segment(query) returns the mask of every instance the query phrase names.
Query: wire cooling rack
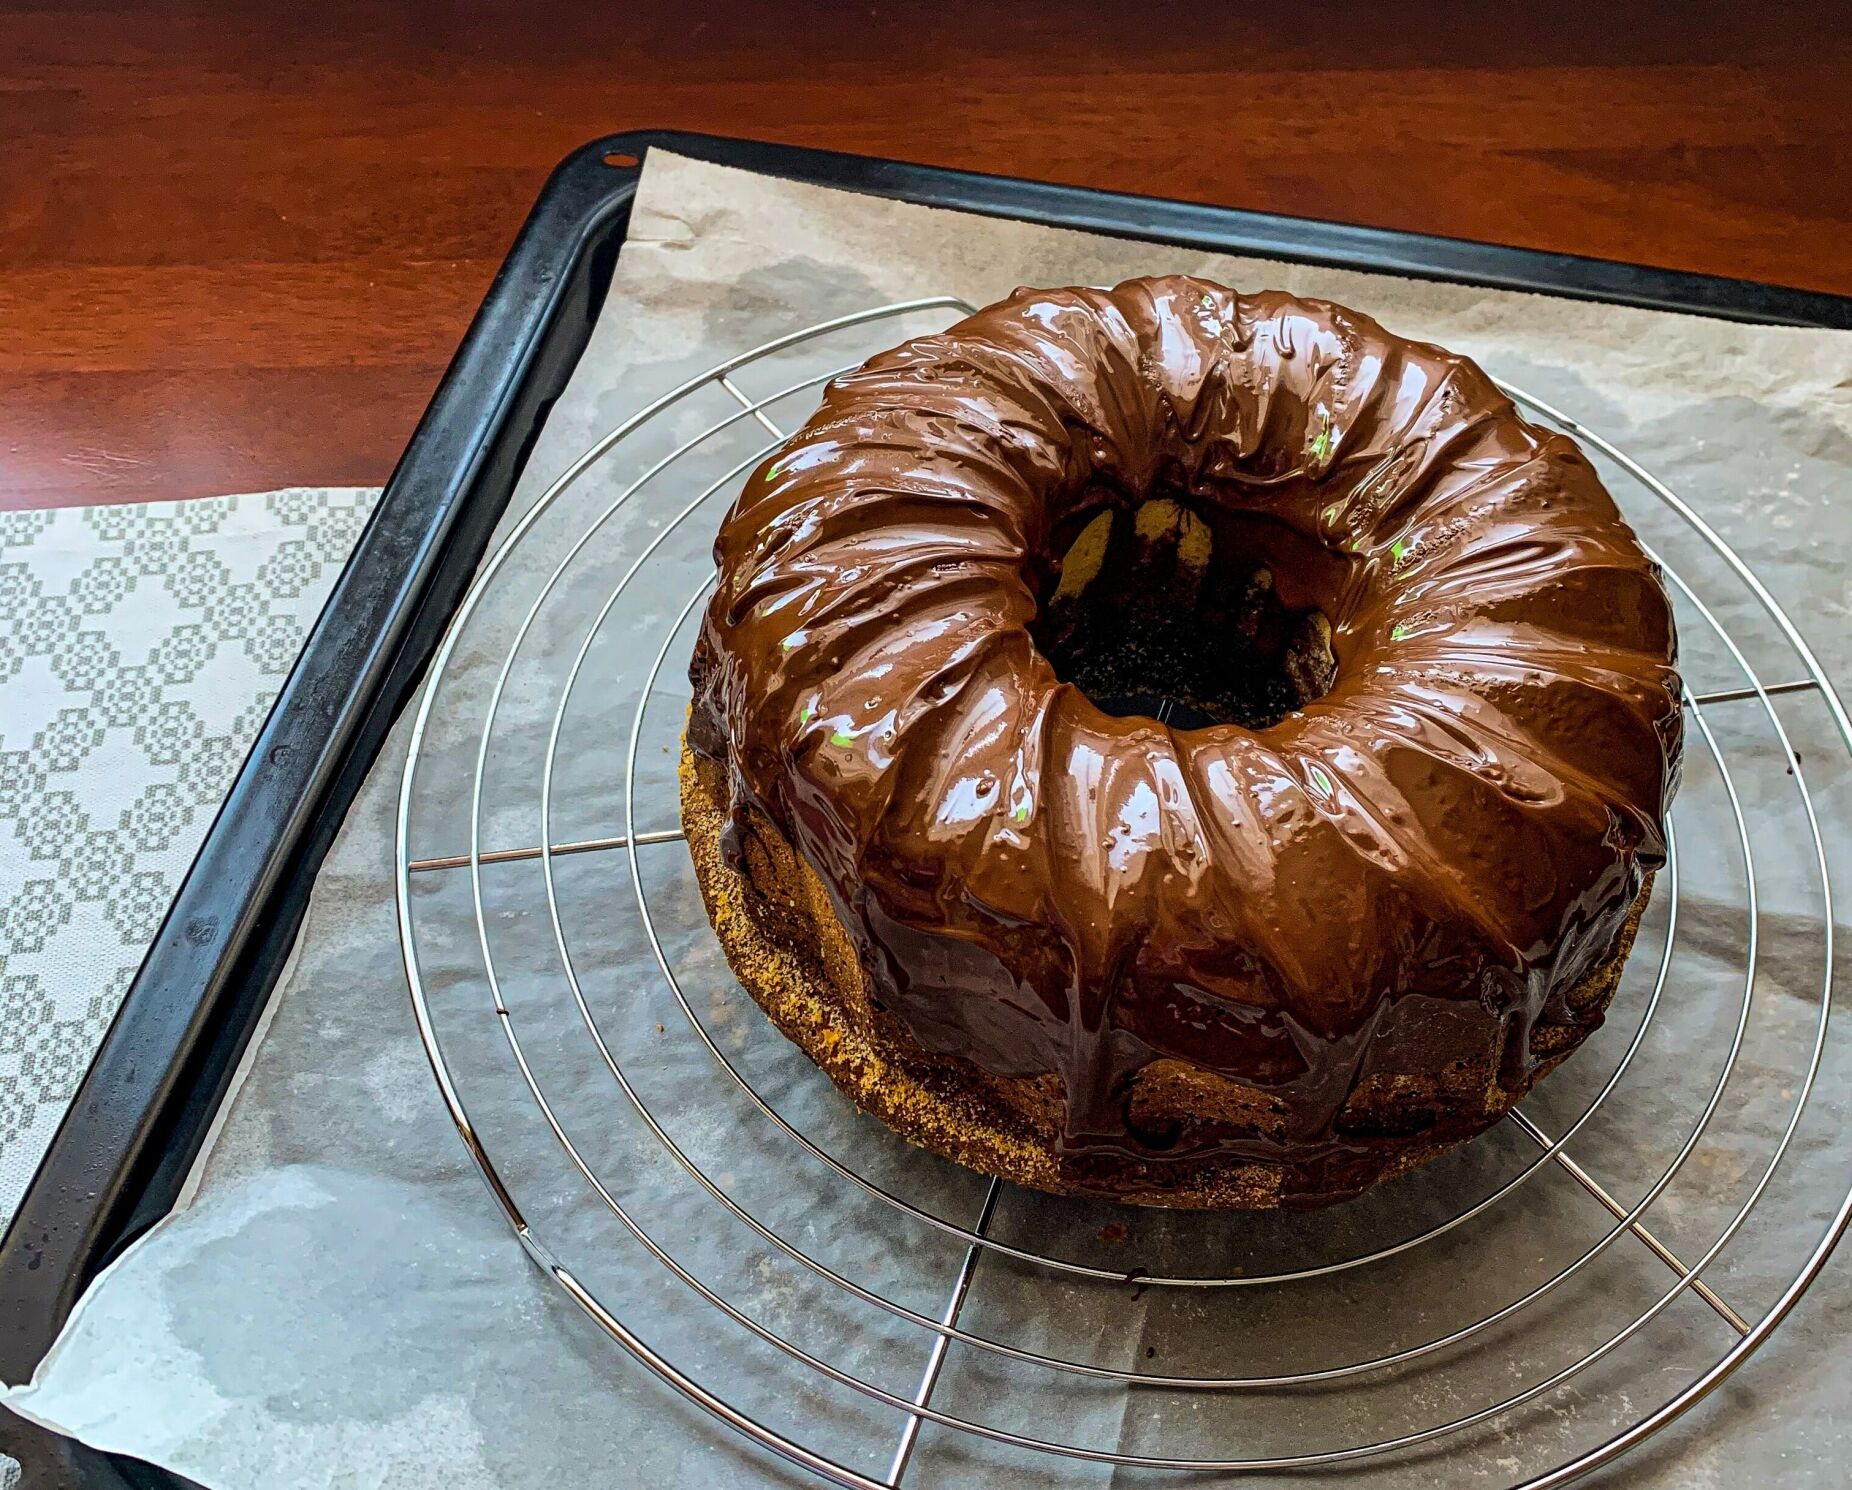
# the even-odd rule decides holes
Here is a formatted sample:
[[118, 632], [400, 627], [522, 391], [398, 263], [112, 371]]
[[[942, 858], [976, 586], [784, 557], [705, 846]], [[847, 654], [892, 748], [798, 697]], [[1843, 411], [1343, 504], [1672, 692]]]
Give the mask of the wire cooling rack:
[[1679, 611], [1691, 730], [1666, 867], [1606, 1030], [1483, 1139], [1350, 1205], [1311, 1215], [1180, 1215], [1052, 1200], [975, 1176], [908, 1147], [859, 1115], [755, 1011], [721, 960], [679, 842], [674, 771], [694, 620], [711, 584], [710, 538], [741, 478], [814, 408], [822, 384], [881, 348], [969, 311], [960, 301], [931, 298], [876, 307], [779, 336], [680, 384], [587, 448], [507, 531], [454, 616], [414, 722], [397, 817], [398, 916], [415, 1014], [444, 1099], [476, 1165], [535, 1265], [661, 1382], [772, 1453], [845, 1487], [1103, 1481], [1126, 1468], [1246, 1477], [1317, 1467], [1374, 1484], [1474, 1481], [1538, 1487], [1567, 1483], [1639, 1443], [1701, 1400], [1767, 1339], [1823, 1266], [1852, 1209], [1832, 1130], [1842, 1085], [1832, 1041], [1834, 892], [1811, 773], [1835, 781], [1852, 753], [1852, 725], [1814, 655], [1760, 578], [1679, 495], [1612, 442], [1521, 387], [1500, 384], [1529, 414], [1578, 437], [1663, 565]]

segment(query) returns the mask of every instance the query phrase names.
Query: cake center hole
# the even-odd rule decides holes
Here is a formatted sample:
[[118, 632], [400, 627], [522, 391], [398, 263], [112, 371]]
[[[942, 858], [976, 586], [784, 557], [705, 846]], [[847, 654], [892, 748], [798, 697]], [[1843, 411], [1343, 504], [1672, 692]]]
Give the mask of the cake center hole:
[[1149, 716], [1186, 729], [1226, 723], [1265, 729], [1329, 690], [1336, 671], [1328, 619], [1317, 607], [1292, 607], [1282, 600], [1271, 561], [1232, 521], [1218, 524], [1175, 496], [1157, 493], [1134, 508], [1108, 507], [1090, 514], [1073, 534], [1056, 534], [1055, 552], [1061, 556], [1043, 582], [1032, 635], [1061, 678], [1079, 687], [1104, 713]]

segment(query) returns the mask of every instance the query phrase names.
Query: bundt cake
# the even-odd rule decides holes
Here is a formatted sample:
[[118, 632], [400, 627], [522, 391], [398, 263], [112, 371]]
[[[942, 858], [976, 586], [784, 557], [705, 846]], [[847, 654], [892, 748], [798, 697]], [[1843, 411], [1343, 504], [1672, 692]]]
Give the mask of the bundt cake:
[[1673, 616], [1658, 573], [1575, 443], [1529, 424], [1473, 363], [1324, 302], [1165, 276], [1099, 289], [1022, 290], [939, 334], [913, 340], [831, 383], [814, 418], [753, 473], [718, 531], [718, 583], [696, 642], [680, 792], [683, 821], [707, 909], [735, 973], [769, 1016], [859, 1105], [917, 1144], [988, 1173], [1047, 1190], [1188, 1208], [1324, 1204], [1406, 1170], [1490, 1126], [1602, 1022], [1665, 851], [1665, 815], [1679, 775], [1682, 719]]

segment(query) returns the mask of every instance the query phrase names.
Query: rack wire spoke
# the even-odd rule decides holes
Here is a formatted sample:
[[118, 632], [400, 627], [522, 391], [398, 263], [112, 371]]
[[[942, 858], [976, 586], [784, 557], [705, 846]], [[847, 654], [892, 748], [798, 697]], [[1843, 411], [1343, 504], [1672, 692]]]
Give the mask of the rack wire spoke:
[[[1675, 1273], [1688, 1281], [1694, 1292], [1741, 1335], [1748, 1334], [1751, 1325], [1702, 1280], [1695, 1277], [1678, 1256], [1640, 1221], [1627, 1222], [1627, 1229]], [[1625, 1221], [1628, 1213], [1619, 1201], [1575, 1160], [1559, 1150], [1556, 1155], [1556, 1163], [1613, 1216]], [[1539, 1145], [1548, 1148], [1553, 1142], [1546, 1133], [1520, 1111], [1515, 1111], [1510, 1115], [1513, 1122]]]

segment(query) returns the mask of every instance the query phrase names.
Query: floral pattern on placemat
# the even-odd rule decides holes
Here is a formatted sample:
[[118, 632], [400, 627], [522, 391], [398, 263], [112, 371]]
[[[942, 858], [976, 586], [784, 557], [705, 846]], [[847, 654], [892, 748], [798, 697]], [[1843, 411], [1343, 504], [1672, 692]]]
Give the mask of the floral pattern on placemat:
[[261, 723], [373, 505], [373, 489], [299, 489], [192, 501], [0, 513], [0, 1230], [15, 1209]]

